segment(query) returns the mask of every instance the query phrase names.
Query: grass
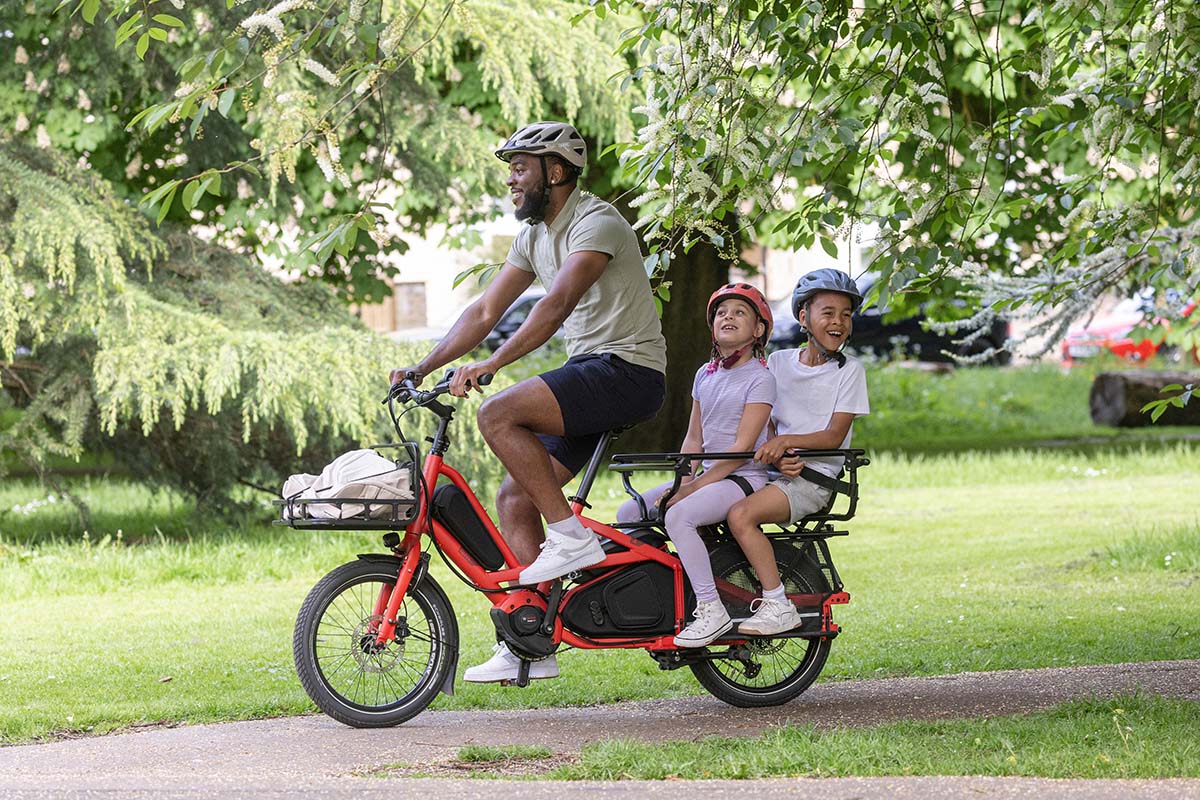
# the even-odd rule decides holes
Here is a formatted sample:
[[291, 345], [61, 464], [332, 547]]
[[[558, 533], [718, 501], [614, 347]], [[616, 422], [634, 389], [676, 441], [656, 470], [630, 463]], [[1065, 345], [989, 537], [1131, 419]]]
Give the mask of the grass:
[[549, 758], [555, 754], [547, 747], [539, 745], [520, 745], [496, 746], [470, 745], [457, 750], [456, 761], [467, 764], [501, 761], [512, 759], [538, 759]]
[[[1196, 657], [1200, 599], [1194, 557], [1198, 515], [1177, 499], [1200, 493], [1196, 447], [1181, 444], [1085, 459], [1057, 452], [899, 456], [883, 453], [862, 474], [865, 498], [850, 537], [834, 540], [834, 554], [854, 601], [837, 612], [844, 632], [835, 643], [823, 677], [833, 679]], [[96, 531], [52, 536], [79, 523], [61, 502], [3, 516], [0, 563], [0, 640], [11, 644], [0, 651], [0, 738], [11, 743], [71, 730], [100, 731], [141, 722], [215, 720], [298, 713], [312, 709], [290, 665], [290, 632], [296, 609], [318, 576], [359, 553], [379, 550], [374, 534], [300, 533], [249, 522], [233, 527], [197, 521], [183, 502], [127, 484], [93, 481], [75, 487], [96, 505], [130, 510], [95, 517]], [[560, 657], [564, 677], [522, 690], [458, 683], [456, 696], [435, 701], [439, 708], [517, 708], [697, 694], [701, 691], [687, 670], [663, 673], [642, 652], [570, 652]], [[459, 616], [463, 644], [460, 669], [486, 657], [493, 639], [485, 601], [437, 567], [434, 574], [448, 591]], [[0, 491], [0, 509], [29, 503], [40, 490], [32, 483], [8, 482]], [[592, 494], [600, 519], [611, 515], [623, 495], [615, 481], [605, 479]]]
[[872, 367], [867, 375], [872, 413], [855, 423], [855, 443], [876, 450], [898, 450], [910, 453], [957, 451], [977, 449], [992, 451], [1003, 448], [1029, 446], [1052, 440], [1065, 445], [1085, 440], [1096, 446], [1139, 442], [1184, 434], [1197, 435], [1200, 428], [1149, 427], [1130, 429], [1101, 428], [1091, 424], [1087, 395], [1097, 372], [1130, 368], [1117, 360], [1102, 360], [1065, 371], [1058, 366], [1045, 364], [1003, 369], [960, 369], [944, 373], [929, 373], [907, 368], [903, 363], [883, 364]]
[[816, 729], [811, 726], [779, 728], [757, 738], [710, 738], [697, 742], [646, 744], [629, 741], [611, 741], [584, 746], [580, 761], [539, 776], [556, 780], [685, 779], [737, 779], [788, 776], [821, 777], [919, 775], [973, 775], [1108, 779], [1200, 777], [1200, 744], [1194, 735], [1200, 720], [1200, 703], [1183, 700], [1133, 696], [1114, 699], [1073, 701], [1049, 710], [1025, 715], [948, 721], [891, 723], [867, 728]]
[[[834, 556], [853, 600], [836, 611], [844, 632], [834, 644], [824, 680], [1196, 657], [1200, 635], [1199, 512], [1182, 499], [1200, 494], [1199, 445], [1145, 441], [1116, 447], [1015, 449], [1016, 439], [1000, 437], [994, 451], [884, 448], [899, 427], [860, 430], [855, 443], [871, 446], [873, 464], [862, 471], [863, 501], [849, 537], [833, 540]], [[381, 550], [375, 533], [299, 533], [266, 525], [261, 518], [230, 522], [200, 517], [185, 500], [118, 479], [72, 478], [69, 486], [93, 508], [91, 530], [84, 532], [74, 511], [32, 480], [7, 480], [0, 491], [0, 742], [17, 742], [76, 731], [99, 732], [142, 722], [223, 720], [300, 713], [313, 709], [294, 676], [290, 652], [291, 624], [306, 593], [322, 574], [358, 554]], [[509, 708], [572, 705], [701, 693], [688, 671], [663, 672], [641, 651], [569, 652], [559, 656], [564, 677], [523, 690], [458, 683], [456, 695], [437, 699], [436, 708]], [[433, 574], [447, 591], [459, 616], [462, 644], [459, 670], [488, 657], [494, 637], [485, 601], [436, 565]], [[609, 519], [624, 496], [617, 482], [606, 476], [593, 491], [594, 517]], [[997, 371], [963, 370], [963, 382], [936, 394], [987, 393]], [[1049, 376], [1011, 369], [1014, 397], [1048, 389]], [[1024, 433], [1033, 442], [1057, 430], [1048, 416]], [[876, 380], [872, 385], [874, 407], [897, 405]], [[977, 412], [982, 426], [995, 414]]]

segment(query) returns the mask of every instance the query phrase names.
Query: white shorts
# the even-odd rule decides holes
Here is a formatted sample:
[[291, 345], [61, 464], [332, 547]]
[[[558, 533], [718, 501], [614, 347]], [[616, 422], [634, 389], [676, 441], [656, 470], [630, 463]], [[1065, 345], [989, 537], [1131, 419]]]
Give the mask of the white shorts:
[[793, 525], [803, 518], [823, 510], [828, 502], [832, 491], [798, 476], [792, 480], [785, 477], [771, 481], [768, 485], [775, 486], [785, 493], [788, 499], [790, 510], [790, 518], [786, 524]]

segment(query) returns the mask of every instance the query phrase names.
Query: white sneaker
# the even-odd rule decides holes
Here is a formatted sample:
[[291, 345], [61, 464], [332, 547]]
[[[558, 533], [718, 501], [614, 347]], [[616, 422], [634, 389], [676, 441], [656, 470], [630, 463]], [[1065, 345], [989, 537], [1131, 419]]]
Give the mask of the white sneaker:
[[733, 624], [722, 602], [719, 600], [706, 603], [698, 603], [693, 615], [695, 620], [674, 637], [674, 642], [677, 646], [693, 648], [704, 647], [731, 629]]
[[595, 535], [590, 533], [586, 539], [579, 539], [547, 531], [546, 540], [541, 546], [541, 553], [535, 560], [521, 571], [518, 578], [520, 584], [531, 585], [561, 577], [571, 572], [591, 566], [604, 560], [607, 556]]
[[[521, 659], [511, 651], [504, 642], [494, 645], [494, 655], [484, 663], [467, 669], [463, 676], [464, 681], [483, 683], [517, 681]], [[530, 663], [529, 679], [545, 679], [559, 677], [556, 657], [552, 655], [544, 659]]]
[[739, 624], [738, 629], [740, 633], [756, 635], [771, 635], [785, 632], [800, 626], [804, 620], [791, 602], [774, 600], [765, 598], [757, 598], [751, 602], [752, 616]]

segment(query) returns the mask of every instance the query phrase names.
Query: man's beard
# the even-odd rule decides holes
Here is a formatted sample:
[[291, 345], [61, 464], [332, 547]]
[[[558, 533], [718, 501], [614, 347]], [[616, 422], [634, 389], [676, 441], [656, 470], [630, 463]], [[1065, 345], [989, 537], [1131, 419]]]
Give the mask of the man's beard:
[[545, 207], [545, 182], [540, 182], [535, 186], [524, 192], [523, 202], [515, 211], [516, 220], [524, 221], [533, 218], [538, 221], [542, 220]]

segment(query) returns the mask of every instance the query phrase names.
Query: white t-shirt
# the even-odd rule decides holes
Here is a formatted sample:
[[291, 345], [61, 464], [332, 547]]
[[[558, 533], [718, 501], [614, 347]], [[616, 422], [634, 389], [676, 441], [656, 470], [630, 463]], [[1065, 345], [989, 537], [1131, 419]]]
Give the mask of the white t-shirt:
[[[703, 439], [702, 448], [704, 452], [732, 452], [743, 413], [747, 404], [754, 403], [774, 404], [776, 397], [776, 381], [767, 368], [755, 358], [733, 369], [720, 368], [709, 374], [706, 365], [699, 367], [693, 382], [692, 397], [700, 406]], [[751, 459], [734, 471], [740, 475], [765, 474], [766, 466]], [[751, 449], [757, 449], [767, 439], [765, 426]], [[704, 460], [703, 465], [706, 470], [716, 464], [716, 460]]]
[[[841, 412], [862, 415], [869, 414], [869, 406], [865, 370], [861, 362], [849, 355], [841, 368], [835, 359], [812, 368], [799, 361], [800, 350], [790, 349], [771, 353], [768, 358], [768, 367], [776, 378], [777, 396], [772, 415], [777, 434], [809, 434], [827, 429], [834, 413]], [[806, 460], [806, 465], [831, 476], [837, 476], [841, 471], [844, 459], [833, 457]], [[839, 447], [844, 449], [851, 445], [852, 426]]]

